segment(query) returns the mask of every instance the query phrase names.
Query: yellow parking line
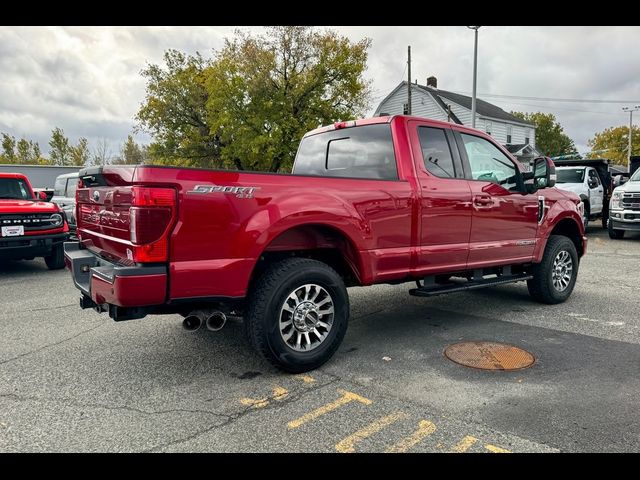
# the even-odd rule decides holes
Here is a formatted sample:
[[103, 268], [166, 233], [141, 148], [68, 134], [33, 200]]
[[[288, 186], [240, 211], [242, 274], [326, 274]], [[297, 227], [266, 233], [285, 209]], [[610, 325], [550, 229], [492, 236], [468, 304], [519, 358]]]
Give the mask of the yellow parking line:
[[253, 408], [261, 408], [265, 407], [269, 404], [269, 400], [266, 396], [265, 398], [259, 399], [244, 398], [240, 399], [240, 401], [243, 405], [247, 406], [251, 406]]
[[357, 401], [366, 405], [370, 405], [372, 401], [354, 393], [338, 389], [338, 393], [342, 395], [340, 398], [306, 414], [299, 418], [288, 422], [288, 428], [291, 429], [297, 428], [304, 424], [317, 418], [336, 409], [353, 401]]
[[404, 412], [398, 412], [379, 419], [366, 426], [339, 442], [335, 447], [338, 452], [343, 453], [351, 453], [355, 452], [355, 444], [372, 435], [378, 432], [387, 426], [407, 416]]
[[295, 377], [301, 380], [305, 383], [314, 383], [315, 381], [316, 380], [312, 377], [308, 375], [298, 375]]
[[464, 453], [479, 440], [472, 436], [465, 436], [458, 444], [453, 447], [452, 452], [455, 453]]
[[273, 389], [273, 398], [278, 401], [280, 401], [284, 399], [288, 394], [288, 390], [284, 388], [280, 387], [277, 387]]
[[266, 407], [269, 403], [271, 399], [281, 401], [288, 396], [288, 390], [284, 388], [278, 386], [273, 389], [273, 395], [270, 397], [266, 397], [259, 399], [245, 398], [241, 398], [240, 401], [243, 405], [250, 406], [257, 409]]
[[490, 444], [486, 444], [485, 447], [488, 450], [493, 453], [513, 453], [510, 451]]
[[419, 422], [417, 430], [410, 435], [386, 450], [386, 453], [404, 453], [417, 444], [436, 430], [435, 424], [429, 421], [423, 420]]

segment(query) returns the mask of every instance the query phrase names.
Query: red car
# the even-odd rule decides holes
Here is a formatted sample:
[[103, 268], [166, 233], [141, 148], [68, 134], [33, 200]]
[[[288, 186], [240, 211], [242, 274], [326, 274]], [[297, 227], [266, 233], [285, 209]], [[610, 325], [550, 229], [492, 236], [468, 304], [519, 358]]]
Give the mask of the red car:
[[20, 260], [25, 259], [30, 260], [36, 257], [44, 257], [48, 269], [60, 269], [64, 267], [64, 261], [63, 244], [68, 238], [69, 229], [64, 214], [57, 205], [46, 202], [46, 195], [42, 192], [35, 194], [26, 176], [18, 173], [0, 173], [0, 260]]
[[402, 115], [339, 123], [307, 133], [301, 142], [291, 175], [149, 166], [125, 167], [92, 167], [81, 171], [76, 210], [78, 243], [66, 243], [66, 261], [81, 292], [81, 306], [107, 312], [116, 320], [138, 319], [148, 314], [182, 313], [185, 328], [195, 330], [203, 324], [214, 331], [222, 327], [229, 312], [243, 315], [250, 343], [268, 360], [283, 370], [298, 372], [316, 368], [332, 356], [345, 335], [349, 316], [349, 302], [346, 287], [414, 281], [413, 295], [424, 296], [526, 280], [533, 299], [554, 304], [568, 299], [576, 281], [580, 258], [587, 248], [578, 196], [552, 188], [555, 181], [553, 162], [539, 157], [530, 173], [487, 134], [461, 126]]

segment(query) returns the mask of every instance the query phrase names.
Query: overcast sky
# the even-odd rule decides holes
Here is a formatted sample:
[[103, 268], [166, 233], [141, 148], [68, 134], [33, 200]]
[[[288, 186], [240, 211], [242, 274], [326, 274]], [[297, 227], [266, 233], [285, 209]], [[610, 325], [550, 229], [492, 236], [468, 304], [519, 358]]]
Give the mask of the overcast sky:
[[[48, 152], [48, 141], [52, 127], [60, 126], [74, 143], [81, 136], [87, 137], [92, 145], [106, 137], [114, 154], [134, 125], [133, 118], [144, 96], [144, 82], [139, 73], [146, 63], [160, 63], [165, 50], [171, 48], [208, 55], [221, 46], [224, 37], [232, 36], [235, 27], [0, 27], [0, 132], [37, 140], [44, 152]], [[596, 132], [610, 126], [628, 125], [628, 114], [621, 111], [623, 105], [640, 105], [640, 55], [637, 50], [640, 39], [640, 27], [481, 27], [479, 39], [478, 75], [478, 96], [507, 110], [553, 112], [581, 151], [588, 150], [587, 141]], [[373, 81], [374, 97], [370, 112], [405, 76], [407, 44], [412, 46], [412, 76], [423, 85], [429, 75], [437, 76], [440, 89], [469, 93], [472, 85], [473, 32], [462, 26], [447, 27], [332, 27], [352, 39], [371, 38], [367, 77]], [[487, 97], [481, 94], [590, 100], [624, 101], [629, 103], [583, 103]], [[138, 135], [139, 140], [148, 142], [148, 136]], [[640, 124], [639, 111], [634, 122]], [[254, 31], [263, 29], [239, 27]]]

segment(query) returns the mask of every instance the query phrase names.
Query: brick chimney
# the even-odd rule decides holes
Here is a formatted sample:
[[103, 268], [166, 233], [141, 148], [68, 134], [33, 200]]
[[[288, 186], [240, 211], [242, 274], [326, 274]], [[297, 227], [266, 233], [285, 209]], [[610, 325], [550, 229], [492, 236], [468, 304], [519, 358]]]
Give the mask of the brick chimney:
[[437, 88], [437, 79], [435, 76], [431, 76], [427, 78], [427, 86], [430, 87], [438, 89]]

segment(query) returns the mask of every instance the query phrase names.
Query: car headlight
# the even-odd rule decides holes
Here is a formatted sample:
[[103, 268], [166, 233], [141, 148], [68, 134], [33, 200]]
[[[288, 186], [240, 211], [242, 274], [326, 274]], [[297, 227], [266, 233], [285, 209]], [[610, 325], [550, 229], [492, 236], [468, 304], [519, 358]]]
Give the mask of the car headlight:
[[50, 219], [51, 223], [51, 225], [55, 227], [60, 226], [63, 224], [63, 218], [61, 214], [57, 213], [51, 215]]
[[612, 195], [611, 200], [610, 209], [614, 210], [615, 209], [621, 209], [621, 201], [622, 195], [620, 192], [616, 192], [614, 191]]

